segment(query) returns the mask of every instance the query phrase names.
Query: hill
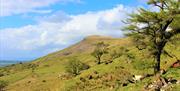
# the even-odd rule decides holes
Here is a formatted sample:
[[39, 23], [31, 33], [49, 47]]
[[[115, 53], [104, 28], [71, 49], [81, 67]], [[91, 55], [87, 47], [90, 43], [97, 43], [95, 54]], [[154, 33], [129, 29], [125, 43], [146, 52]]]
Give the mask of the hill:
[[[81, 41], [63, 50], [55, 52], [43, 57], [37, 59], [31, 62], [23, 63], [16, 64], [0, 68], [1, 75], [0, 80], [8, 82], [8, 86], [6, 87], [7, 91], [66, 91], [123, 91], [139, 91], [143, 90], [145, 85], [152, 82], [157, 78], [153, 76], [145, 78], [141, 81], [135, 82], [130, 82], [133, 75], [145, 75], [153, 73], [153, 60], [149, 54], [147, 50], [143, 50], [139, 51], [133, 44], [130, 38], [116, 38], [100, 36], [95, 36], [90, 36], [85, 38]], [[180, 72], [179, 68], [170, 68], [171, 64], [178, 60], [174, 57], [170, 57], [164, 54], [162, 56], [162, 69], [166, 69], [166, 74], [162, 75], [165, 77], [171, 77], [175, 79], [180, 80]], [[82, 62], [90, 66], [90, 68], [86, 70], [81, 71], [81, 74], [76, 76], [69, 76], [66, 71], [66, 68], [68, 61], [73, 58], [77, 58]], [[95, 62], [96, 59], [91, 55], [95, 47], [98, 42], [104, 42], [105, 44], [109, 44], [108, 49], [108, 53], [102, 56], [102, 63], [98, 65]], [[179, 52], [180, 50], [180, 42], [178, 41], [175, 45], [169, 44], [166, 48], [167, 51], [174, 55], [178, 58], [180, 58]], [[172, 84], [173, 88], [169, 89], [172, 91], [180, 90], [180, 84]], [[111, 57], [117, 53], [118, 57]]]

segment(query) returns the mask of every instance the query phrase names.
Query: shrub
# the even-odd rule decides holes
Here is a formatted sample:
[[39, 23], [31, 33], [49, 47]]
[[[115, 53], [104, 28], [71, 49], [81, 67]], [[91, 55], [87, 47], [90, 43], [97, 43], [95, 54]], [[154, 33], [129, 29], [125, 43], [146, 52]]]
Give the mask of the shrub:
[[74, 59], [69, 60], [66, 66], [66, 71], [71, 74], [75, 75], [79, 75], [80, 73], [80, 71], [84, 70], [89, 68], [89, 65], [85, 64], [78, 60], [79, 59], [74, 58]]
[[7, 86], [7, 82], [5, 81], [0, 80], [0, 91], [5, 91], [5, 87]]
[[4, 76], [4, 74], [2, 73], [0, 73], [0, 77]]

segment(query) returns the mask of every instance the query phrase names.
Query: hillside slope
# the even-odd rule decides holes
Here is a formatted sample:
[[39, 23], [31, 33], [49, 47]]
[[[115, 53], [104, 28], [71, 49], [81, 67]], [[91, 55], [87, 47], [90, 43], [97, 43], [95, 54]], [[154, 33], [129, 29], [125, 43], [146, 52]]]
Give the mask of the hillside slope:
[[[28, 63], [21, 63], [5, 67], [0, 69], [0, 71], [4, 76], [0, 76], [0, 80], [7, 81], [9, 85], [6, 87], [7, 91], [66, 91], [108, 91], [110, 90], [115, 91], [119, 90], [120, 91], [139, 91], [143, 89], [144, 85], [152, 81], [154, 77], [147, 78], [140, 82], [134, 83], [128, 83], [132, 75], [141, 74], [153, 74], [153, 60], [148, 54], [147, 50], [140, 51], [136, 48], [133, 45], [130, 38], [116, 38], [97, 36], [89, 36], [80, 42], [69, 47], [65, 49], [48, 55]], [[65, 70], [68, 60], [75, 57], [81, 61], [86, 64], [90, 65], [90, 68], [81, 72], [81, 74], [74, 77], [66, 77], [66, 72]], [[180, 72], [179, 68], [169, 68], [176, 60], [176, 58], [171, 58], [165, 55], [162, 55], [162, 69], [168, 70], [164, 77], [172, 77], [180, 80]], [[103, 55], [102, 62], [99, 66], [94, 61], [96, 60], [91, 54], [95, 47], [95, 44], [102, 41], [106, 44], [109, 44], [108, 49], [108, 54]], [[179, 51], [180, 53], [180, 42], [177, 42], [175, 46], [170, 44], [166, 48], [166, 50], [174, 54], [178, 58], [180, 58]], [[111, 63], [110, 61], [114, 52], [120, 53], [121, 55], [113, 59]], [[172, 90], [172, 91], [176, 90], [178, 91], [180, 85], [176, 84]], [[124, 48], [128, 51], [126, 53], [122, 51], [122, 48]]]

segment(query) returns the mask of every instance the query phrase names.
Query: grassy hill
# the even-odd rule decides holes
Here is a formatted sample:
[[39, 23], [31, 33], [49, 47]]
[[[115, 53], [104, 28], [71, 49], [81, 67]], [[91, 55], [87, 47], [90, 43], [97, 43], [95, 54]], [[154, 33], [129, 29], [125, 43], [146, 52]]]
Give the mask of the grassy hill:
[[[48, 55], [37, 59], [31, 62], [25, 63], [21, 63], [8, 66], [0, 68], [0, 74], [1, 72], [0, 80], [8, 82], [8, 86], [6, 87], [7, 91], [142, 91], [145, 85], [151, 82], [156, 79], [154, 76], [146, 78], [136, 83], [129, 83], [133, 75], [138, 75], [153, 74], [153, 60], [150, 56], [147, 50], [143, 50], [139, 51], [133, 44], [130, 38], [115, 38], [100, 36], [89, 36], [78, 43], [71, 46], [65, 49]], [[76, 76], [67, 76], [66, 68], [68, 61], [73, 58], [77, 58], [82, 62], [90, 66], [90, 68], [86, 70], [81, 71], [81, 74]], [[165, 55], [162, 55], [162, 60], [161, 65], [162, 69], [167, 70], [167, 73], [162, 76], [167, 77], [172, 77], [180, 81], [180, 72], [179, 68], [169, 68], [176, 60], [176, 58], [171, 58]], [[95, 62], [96, 59], [91, 55], [95, 47], [98, 42], [104, 42], [105, 44], [109, 44], [108, 49], [108, 53], [102, 56], [102, 62], [99, 66]], [[180, 53], [180, 40], [175, 45], [169, 44], [166, 48], [167, 51], [177, 56], [177, 58], [180, 58], [179, 51]], [[180, 84], [174, 84], [170, 91], [176, 91], [180, 90]], [[121, 54], [121, 55], [117, 57], [112, 59], [112, 54], [115, 52]], [[126, 49], [125, 53], [122, 49]]]

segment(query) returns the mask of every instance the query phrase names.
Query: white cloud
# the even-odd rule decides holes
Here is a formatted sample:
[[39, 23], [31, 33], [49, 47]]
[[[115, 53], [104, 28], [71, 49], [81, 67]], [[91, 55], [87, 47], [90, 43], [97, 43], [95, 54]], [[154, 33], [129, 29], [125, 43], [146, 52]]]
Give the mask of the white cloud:
[[79, 3], [81, 1], [79, 0], [0, 0], [0, 14], [1, 18], [3, 16], [8, 16], [17, 14], [32, 13], [49, 13], [52, 11], [50, 10], [43, 9], [41, 8], [47, 7], [54, 4], [59, 3], [57, 2], [64, 3], [71, 2], [75, 2]]
[[[13, 50], [30, 51], [35, 51], [40, 50], [42, 51], [38, 51], [40, 55], [43, 55], [53, 51], [52, 50], [62, 49], [63, 48], [69, 46], [69, 45], [78, 41], [86, 36], [93, 35], [103, 35], [118, 36], [122, 36], [122, 31], [120, 31], [120, 27], [121, 29], [123, 24], [121, 21], [125, 19], [127, 11], [131, 10], [131, 8], [129, 7], [124, 7], [123, 5], [119, 5], [111, 9], [102, 11], [94, 12], [88, 12], [84, 14], [75, 15], [71, 15], [65, 14], [61, 12], [58, 12], [49, 16], [48, 16], [41, 18], [38, 25], [30, 25], [18, 28], [12, 28], [4, 29], [0, 30], [0, 38], [1, 50], [6, 51], [10, 51], [8, 50], [15, 51]], [[59, 17], [63, 17], [64, 18], [59, 18]]]

